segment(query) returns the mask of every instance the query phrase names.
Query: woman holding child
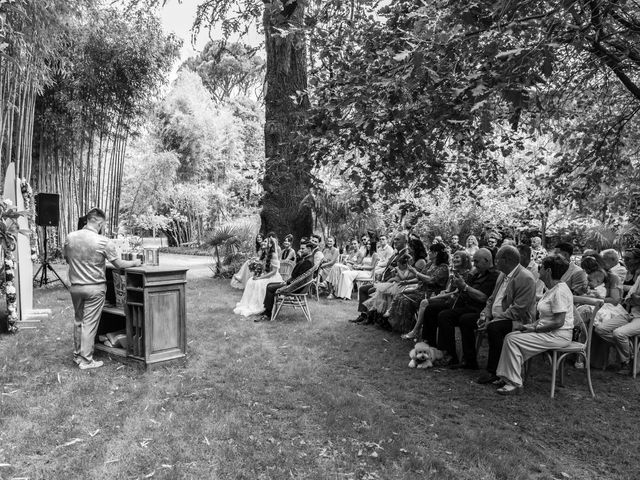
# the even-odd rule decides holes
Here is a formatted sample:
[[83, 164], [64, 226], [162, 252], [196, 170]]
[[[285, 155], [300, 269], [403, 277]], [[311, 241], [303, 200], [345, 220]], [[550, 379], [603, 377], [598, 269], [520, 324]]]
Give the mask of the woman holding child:
[[[458, 291], [454, 280], [459, 279], [466, 282], [471, 271], [472, 267], [471, 259], [469, 255], [466, 251], [458, 251], [453, 254], [452, 261], [452, 265], [453, 269], [449, 278], [445, 289], [437, 295], [427, 299], [423, 299], [420, 304], [416, 323], [414, 327], [409, 333], [402, 335], [402, 339], [414, 339], [420, 337], [425, 319], [425, 310], [430, 305], [434, 309], [441, 310], [453, 308], [458, 296]], [[422, 336], [429, 341], [430, 345], [436, 345], [437, 317], [430, 311], [428, 318], [427, 332]]]
[[245, 316], [255, 315], [263, 312], [264, 308], [264, 301], [267, 285], [271, 283], [277, 283], [282, 282], [282, 278], [279, 272], [280, 262], [279, 258], [280, 254], [278, 243], [275, 238], [270, 237], [264, 241], [265, 243], [265, 253], [264, 257], [265, 261], [263, 272], [248, 279], [241, 299], [234, 309], [234, 313]]
[[[606, 270], [606, 265], [601, 255], [595, 252], [583, 255], [580, 265], [587, 275], [588, 289], [584, 296], [602, 299], [605, 303], [600, 309], [597, 315], [596, 321], [598, 325], [605, 319], [610, 319], [612, 315], [626, 315], [626, 310], [620, 303], [622, 295], [622, 283], [618, 276]], [[584, 342], [586, 337], [582, 327], [582, 320], [591, 314], [593, 307], [585, 304], [577, 307], [580, 316], [574, 319], [574, 340]], [[582, 358], [578, 358], [575, 365], [579, 369], [584, 368], [584, 364]], [[596, 352], [600, 347], [598, 347], [598, 339], [594, 344]]]
[[388, 321], [392, 329], [396, 331], [406, 331], [414, 325], [414, 316], [417, 311], [421, 301], [435, 292], [439, 292], [445, 288], [449, 277], [449, 256], [444, 245], [439, 243], [433, 244], [429, 247], [428, 263], [424, 260], [425, 246], [419, 239], [412, 238], [409, 243], [409, 248], [415, 261], [414, 265], [407, 267], [416, 278], [408, 281], [412, 286], [403, 290], [394, 297], [390, 309]]
[[389, 311], [393, 298], [404, 290], [408, 281], [416, 278], [414, 274], [409, 269], [409, 263], [412, 257], [408, 254], [404, 254], [397, 259], [397, 266], [394, 270], [394, 275], [387, 282], [377, 283], [375, 286], [375, 291], [369, 299], [363, 302], [363, 306], [366, 307], [369, 312], [376, 311], [385, 317], [389, 317], [390, 313]]
[[582, 257], [580, 265], [587, 275], [588, 283], [589, 287], [587, 292], [587, 296], [604, 299], [605, 303], [610, 303], [616, 305], [620, 302], [622, 290], [622, 285], [617, 275], [611, 273], [606, 270], [605, 263], [599, 254], [595, 253]]

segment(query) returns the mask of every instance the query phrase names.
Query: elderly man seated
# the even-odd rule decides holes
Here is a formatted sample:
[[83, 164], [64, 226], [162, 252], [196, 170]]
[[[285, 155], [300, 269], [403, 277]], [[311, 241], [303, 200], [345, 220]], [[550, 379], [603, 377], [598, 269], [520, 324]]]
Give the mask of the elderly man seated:
[[617, 276], [620, 280], [621, 284], [625, 281], [627, 274], [627, 270], [624, 265], [621, 264], [619, 256], [615, 249], [607, 249], [600, 252], [600, 254], [604, 263], [604, 267], [611, 273]]
[[479, 328], [486, 328], [489, 345], [489, 350], [486, 374], [476, 380], [481, 384], [495, 383], [500, 381], [496, 373], [504, 339], [513, 329], [532, 322], [535, 317], [536, 301], [536, 283], [532, 274], [520, 264], [520, 254], [517, 248], [510, 246], [505, 246], [500, 248], [496, 255], [495, 262], [496, 267], [501, 273], [491, 296], [487, 301], [478, 321]]
[[[481, 248], [472, 256], [475, 269], [469, 276], [466, 281], [459, 277], [454, 277], [452, 281], [459, 292], [454, 307], [437, 312], [437, 344], [438, 348], [445, 351], [450, 355], [449, 366], [453, 368], [478, 369], [475, 345], [475, 336], [479, 315], [485, 306], [488, 298], [494, 289], [499, 273], [493, 266], [492, 255], [488, 249]], [[460, 328], [464, 361], [460, 363], [456, 352], [455, 331], [456, 325]], [[431, 337], [429, 337], [429, 329], [425, 329], [425, 341], [434, 342], [435, 331], [431, 331]], [[425, 311], [425, 315], [432, 315], [432, 312]]]

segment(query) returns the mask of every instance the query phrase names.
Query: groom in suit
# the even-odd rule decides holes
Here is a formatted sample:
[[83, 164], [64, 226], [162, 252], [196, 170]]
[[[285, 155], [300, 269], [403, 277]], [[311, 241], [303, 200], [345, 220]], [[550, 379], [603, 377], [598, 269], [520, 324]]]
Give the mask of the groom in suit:
[[530, 323], [535, 319], [536, 307], [536, 283], [532, 274], [525, 268], [520, 265], [520, 255], [518, 249], [510, 245], [501, 247], [498, 251], [495, 258], [495, 266], [501, 273], [496, 283], [494, 290], [478, 320], [479, 330], [486, 326], [489, 348], [486, 374], [478, 378], [477, 382], [482, 384], [499, 382], [496, 372], [505, 336], [518, 326]]
[[290, 278], [287, 282], [279, 283], [270, 283], [267, 285], [264, 302], [264, 311], [262, 315], [254, 319], [254, 322], [270, 321], [276, 294], [281, 292], [285, 287], [291, 293], [296, 293], [298, 288], [306, 283], [315, 270], [316, 266], [314, 263], [313, 253], [318, 249], [312, 242], [301, 244], [300, 250], [302, 257], [297, 263], [293, 270]]

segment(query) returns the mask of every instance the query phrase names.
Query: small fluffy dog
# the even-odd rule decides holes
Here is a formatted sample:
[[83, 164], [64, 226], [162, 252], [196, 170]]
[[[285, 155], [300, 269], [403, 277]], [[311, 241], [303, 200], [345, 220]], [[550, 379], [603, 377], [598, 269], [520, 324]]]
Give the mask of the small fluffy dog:
[[409, 368], [415, 368], [424, 369], [433, 367], [433, 361], [443, 359], [443, 352], [431, 346], [424, 342], [417, 342], [409, 354], [411, 360], [409, 364]]

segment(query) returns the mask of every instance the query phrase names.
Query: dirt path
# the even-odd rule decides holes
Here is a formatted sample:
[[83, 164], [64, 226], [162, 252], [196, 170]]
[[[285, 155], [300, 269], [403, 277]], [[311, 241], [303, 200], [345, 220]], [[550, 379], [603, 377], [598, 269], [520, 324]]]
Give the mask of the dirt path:
[[[168, 267], [183, 267], [188, 268], [187, 275], [187, 280], [193, 280], [201, 278], [212, 278], [213, 274], [210, 268], [213, 264], [213, 258], [206, 256], [199, 256], [178, 254], [160, 253], [160, 265]], [[66, 264], [57, 263], [51, 265], [62, 279], [67, 283], [67, 272], [68, 268]], [[56, 278], [49, 272], [48, 277], [50, 282]], [[34, 265], [34, 271], [37, 271], [39, 265]], [[59, 282], [54, 282], [53, 285]]]

